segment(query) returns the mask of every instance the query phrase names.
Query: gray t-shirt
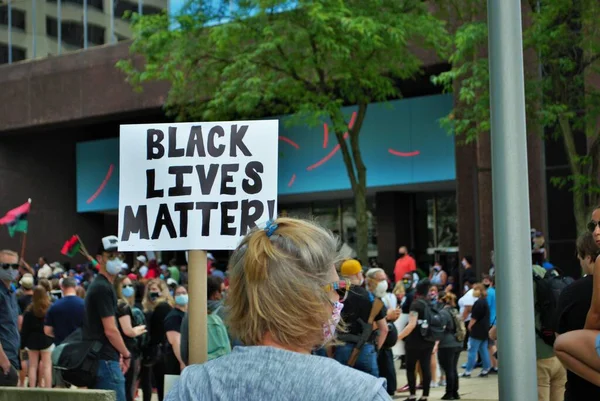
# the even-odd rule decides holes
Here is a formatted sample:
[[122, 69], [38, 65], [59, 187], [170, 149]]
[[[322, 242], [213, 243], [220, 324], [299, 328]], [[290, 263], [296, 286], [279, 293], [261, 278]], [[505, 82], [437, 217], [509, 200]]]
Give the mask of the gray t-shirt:
[[339, 401], [341, 397], [347, 401], [387, 401], [391, 400], [386, 391], [385, 379], [378, 378], [340, 364], [333, 359], [303, 354], [265, 346], [235, 347], [232, 353], [201, 365], [190, 366], [184, 370], [179, 381], [165, 397], [165, 401], [276, 401]]

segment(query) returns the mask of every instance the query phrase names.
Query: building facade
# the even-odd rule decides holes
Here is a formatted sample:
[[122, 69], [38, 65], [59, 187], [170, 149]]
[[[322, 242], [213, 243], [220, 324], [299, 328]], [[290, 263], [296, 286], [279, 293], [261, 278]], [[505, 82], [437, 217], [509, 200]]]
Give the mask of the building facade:
[[168, 0], [0, 0], [0, 64], [60, 55], [70, 52], [107, 44], [111, 44], [131, 38], [130, 24], [126, 17], [128, 12], [135, 12], [147, 15], [158, 13], [167, 9]]
[[[119, 60], [128, 57], [128, 42], [116, 43], [130, 36], [127, 23], [116, 16], [141, 7], [144, 13], [157, 12], [168, 6], [167, 1], [151, 0], [129, 1], [60, 0], [60, 13], [58, 0], [12, 0], [10, 25], [0, 10], [0, 46], [8, 46], [7, 26], [13, 27], [9, 46], [20, 45], [25, 59], [40, 58], [31, 62], [19, 62], [13, 57], [12, 64], [0, 66], [0, 144], [0, 213], [22, 203], [29, 198], [33, 199], [25, 259], [31, 261], [42, 255], [60, 260], [59, 250], [65, 240], [76, 232], [92, 250], [103, 235], [116, 233], [117, 229], [119, 124], [168, 122], [161, 109], [169, 88], [163, 83], [148, 84], [142, 93], [134, 93], [114, 64]], [[361, 147], [365, 155], [368, 170], [369, 222], [369, 255], [379, 260], [387, 270], [392, 270], [399, 245], [409, 246], [424, 269], [436, 256], [457, 267], [460, 255], [472, 255], [480, 272], [487, 271], [493, 246], [490, 143], [487, 135], [470, 144], [460, 143], [440, 127], [438, 120], [452, 109], [453, 97], [431, 86], [428, 76], [448, 67], [443, 61], [424, 54], [423, 59], [426, 75], [402, 90], [406, 98], [384, 104], [371, 105], [362, 132]], [[333, 136], [326, 134], [326, 120], [321, 127], [288, 126], [282, 117], [278, 184], [280, 214], [313, 218], [337, 233], [351, 248], [356, 242], [353, 198], [344, 166]], [[548, 166], [556, 173], [563, 162], [554, 142], [546, 146], [539, 136], [530, 135], [528, 139], [529, 173], [522, 178], [530, 182], [531, 226], [545, 232], [551, 246], [551, 259], [561, 266], [573, 267], [574, 221], [564, 211], [570, 209], [568, 195], [546, 200]], [[19, 249], [21, 240], [0, 230], [0, 241], [4, 247]], [[82, 43], [77, 35], [69, 36], [63, 28], [71, 22], [80, 24], [76, 31], [89, 27]], [[53, 17], [61, 28], [60, 39], [47, 33]], [[86, 26], [82, 13], [63, 20], [68, 8], [77, 13], [87, 11]], [[91, 24], [103, 28], [103, 35], [90, 34]], [[20, 10], [25, 23], [18, 22], [13, 10]], [[557, 224], [552, 211], [563, 211]], [[23, 30], [20, 43], [15, 29]], [[351, 107], [344, 111], [351, 117], [353, 111]]]

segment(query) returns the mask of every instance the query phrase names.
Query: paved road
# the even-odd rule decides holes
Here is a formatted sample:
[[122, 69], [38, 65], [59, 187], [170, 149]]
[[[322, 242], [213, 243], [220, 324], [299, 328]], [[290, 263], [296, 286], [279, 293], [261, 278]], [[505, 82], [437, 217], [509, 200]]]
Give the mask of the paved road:
[[[490, 375], [486, 378], [477, 378], [476, 375], [479, 374], [480, 369], [475, 369], [473, 377], [468, 379], [461, 378], [459, 384], [459, 393], [463, 401], [483, 401], [498, 400], [498, 375]], [[438, 400], [445, 394], [445, 388], [432, 388], [430, 392], [429, 400]], [[399, 370], [397, 375], [399, 388], [407, 383], [405, 370]], [[408, 395], [408, 393], [398, 393], [392, 398], [395, 400], [404, 400]], [[461, 360], [459, 366], [466, 361], [466, 352], [461, 353]], [[421, 391], [417, 391], [417, 397], [421, 395]], [[459, 368], [459, 373], [462, 373], [462, 369]]]

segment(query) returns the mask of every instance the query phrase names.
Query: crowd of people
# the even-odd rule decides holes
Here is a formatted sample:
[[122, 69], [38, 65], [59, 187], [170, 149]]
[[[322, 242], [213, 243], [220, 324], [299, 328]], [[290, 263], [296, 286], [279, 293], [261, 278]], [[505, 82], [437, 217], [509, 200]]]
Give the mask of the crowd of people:
[[[407, 401], [417, 400], [417, 390], [422, 390], [420, 401], [428, 401], [431, 387], [445, 386], [444, 400], [460, 400], [459, 378], [466, 380], [480, 367], [479, 378], [499, 372], [496, 320], [496, 303], [493, 254], [490, 272], [478, 280], [472, 257], [463, 256], [460, 269], [451, 269], [436, 261], [425, 275], [403, 245], [391, 279], [375, 262], [368, 269], [357, 259], [338, 259], [340, 246], [332, 233], [311, 222], [289, 218], [280, 218], [250, 232], [231, 255], [226, 272], [208, 266], [207, 296], [208, 338], [208, 363], [189, 366], [188, 270], [173, 260], [168, 265], [139, 254], [131, 267], [125, 263], [114, 236], [106, 237], [94, 258], [88, 255], [89, 264], [75, 267], [49, 263], [42, 257], [33, 268], [8, 249], [0, 253], [0, 386], [59, 387], [75, 386], [116, 391], [118, 401], [150, 400], [155, 389], [159, 400], [269, 399], [334, 400], [352, 388], [351, 400], [388, 400], [397, 393], [407, 392]], [[577, 281], [567, 278], [545, 260], [540, 233], [532, 232], [532, 266], [536, 311], [536, 346], [539, 401], [594, 399], [600, 396], [600, 273], [593, 275], [600, 247], [600, 210], [595, 210], [587, 233], [577, 241], [577, 251], [585, 277]], [[83, 350], [84, 362], [68, 367], [63, 358], [71, 349]], [[181, 376], [170, 392], [165, 394], [165, 375]], [[399, 387], [398, 365], [406, 371], [406, 385]], [[461, 352], [467, 351], [466, 364], [459, 366]]]

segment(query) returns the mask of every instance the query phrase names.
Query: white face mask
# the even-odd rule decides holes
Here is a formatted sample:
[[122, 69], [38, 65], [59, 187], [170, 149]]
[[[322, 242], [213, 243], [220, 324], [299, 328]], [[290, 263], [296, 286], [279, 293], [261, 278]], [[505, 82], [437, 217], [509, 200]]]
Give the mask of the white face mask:
[[108, 260], [106, 264], [106, 270], [108, 274], [115, 276], [120, 273], [122, 266], [122, 262], [117, 258], [109, 260]]
[[388, 288], [388, 285], [387, 280], [382, 280], [384, 281], [379, 282], [377, 286], [374, 291], [374, 295], [379, 298], [381, 298], [385, 296]]
[[465, 293], [469, 291], [469, 289], [470, 289], [468, 285], [465, 285], [464, 287], [464, 291]]

